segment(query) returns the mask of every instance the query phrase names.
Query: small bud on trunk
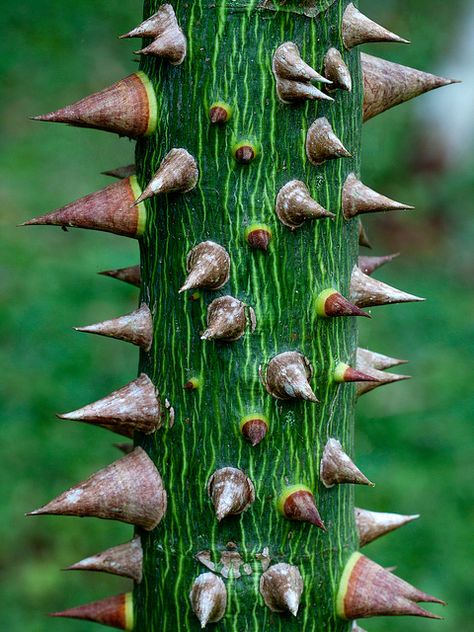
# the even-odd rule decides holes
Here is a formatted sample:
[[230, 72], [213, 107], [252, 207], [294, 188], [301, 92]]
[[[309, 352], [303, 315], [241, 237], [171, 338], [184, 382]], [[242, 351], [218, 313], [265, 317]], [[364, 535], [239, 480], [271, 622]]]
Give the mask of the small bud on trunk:
[[272, 237], [272, 233], [271, 228], [264, 224], [253, 224], [247, 228], [245, 232], [245, 237], [247, 242], [252, 249], [261, 250], [267, 253]]
[[376, 23], [363, 14], [350, 2], [344, 13], [342, 28], [342, 34], [345, 48], [350, 49], [361, 44], [376, 42], [391, 42], [409, 44], [409, 41], [395, 34]]
[[232, 154], [235, 160], [239, 163], [243, 165], [247, 165], [251, 163], [257, 157], [258, 153], [258, 149], [256, 145], [249, 140], [243, 140], [234, 145], [232, 150]]
[[260, 443], [265, 437], [268, 431], [269, 423], [267, 418], [260, 414], [250, 414], [243, 418], [240, 423], [240, 430], [242, 434], [251, 444], [254, 447]]
[[222, 101], [218, 101], [211, 104], [209, 111], [209, 116], [210, 122], [214, 125], [223, 125], [229, 121], [232, 115], [232, 108], [229, 104]]
[[199, 388], [200, 386], [200, 379], [197, 377], [192, 377], [184, 384], [183, 388], [187, 391], [193, 391]]

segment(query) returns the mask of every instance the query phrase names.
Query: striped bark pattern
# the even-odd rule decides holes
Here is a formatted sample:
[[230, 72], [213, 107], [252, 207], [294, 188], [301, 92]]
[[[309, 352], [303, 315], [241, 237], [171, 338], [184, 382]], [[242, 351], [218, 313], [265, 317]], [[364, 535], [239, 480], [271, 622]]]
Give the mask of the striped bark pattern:
[[[227, 592], [227, 612], [216, 628], [223, 631], [264, 630], [344, 632], [351, 624], [336, 617], [334, 599], [344, 565], [357, 546], [354, 524], [353, 486], [341, 485], [326, 490], [319, 480], [319, 463], [328, 437], [335, 437], [352, 453], [355, 392], [352, 384], [336, 384], [330, 376], [340, 360], [353, 364], [357, 343], [355, 318], [321, 318], [316, 315], [315, 298], [323, 290], [332, 286], [347, 297], [351, 271], [357, 259], [358, 219], [344, 220], [341, 208], [342, 185], [350, 172], [358, 173], [362, 95], [358, 52], [344, 50], [340, 26], [347, 0], [312, 2], [261, 2], [257, 0], [174, 0], [173, 7], [189, 46], [183, 65], [173, 66], [158, 58], [142, 57], [140, 69], [149, 75], [158, 96], [157, 133], [137, 141], [137, 177], [143, 189], [171, 148], [184, 148], [195, 157], [201, 174], [197, 188], [186, 194], [159, 195], [147, 201], [148, 225], [141, 243], [142, 301], [149, 305], [154, 318], [154, 342], [150, 352], [141, 351], [140, 370], [151, 377], [166, 405], [164, 426], [153, 435], [140, 435], [136, 442], [148, 452], [162, 475], [168, 494], [168, 511], [158, 528], [141, 536], [144, 549], [143, 582], [134, 588], [137, 632], [170, 632], [201, 629], [188, 597], [194, 579], [208, 570], [195, 556], [203, 551], [225, 577], [227, 552], [239, 553], [243, 564], [224, 580]], [[334, 102], [308, 99], [291, 105], [278, 100], [271, 62], [276, 48], [288, 40], [298, 45], [302, 58], [322, 74], [324, 55], [331, 46], [340, 50], [352, 74], [353, 92], [333, 91]], [[262, 384], [258, 374], [276, 354], [296, 349], [310, 360], [315, 375], [309, 381], [320, 403], [274, 400]], [[220, 290], [178, 293], [186, 276], [186, 255], [194, 246], [208, 239], [225, 247], [231, 258], [230, 280]], [[305, 585], [297, 617], [275, 613], [266, 607], [258, 588], [267, 553], [273, 563], [285, 562], [299, 567]], [[256, 329], [234, 342], [201, 341], [208, 303], [224, 294], [236, 297], [255, 310]], [[256, 500], [245, 513], [218, 521], [207, 492], [207, 481], [219, 467], [240, 468], [255, 485]], [[293, 231], [280, 223], [275, 213], [275, 199], [280, 188], [292, 179], [304, 181], [314, 198], [336, 218], [311, 221]], [[317, 117], [325, 117], [352, 156], [312, 166], [305, 153], [306, 132]], [[311, 489], [328, 533], [306, 522], [290, 522], [277, 511], [277, 499], [285, 487], [301, 483]], [[255, 448], [240, 435], [239, 421], [249, 414], [263, 414], [269, 421], [269, 432]], [[267, 253], [251, 249], [245, 239], [245, 229], [255, 223], [270, 226], [273, 237]], [[232, 106], [232, 118], [224, 125], [210, 125], [209, 107], [218, 100]], [[238, 164], [231, 149], [242, 140], [251, 142], [258, 154], [249, 165]], [[145, 18], [153, 14], [161, 4], [155, 0], [145, 1]], [[182, 389], [191, 378], [198, 378], [198, 389]]]

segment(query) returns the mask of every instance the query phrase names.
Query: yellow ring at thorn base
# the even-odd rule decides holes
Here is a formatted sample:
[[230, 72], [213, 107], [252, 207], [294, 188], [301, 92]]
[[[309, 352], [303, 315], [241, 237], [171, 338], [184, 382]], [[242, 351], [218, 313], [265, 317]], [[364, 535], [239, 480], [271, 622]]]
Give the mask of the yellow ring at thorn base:
[[326, 317], [325, 308], [325, 304], [327, 299], [333, 294], [338, 292], [333, 288], [328, 288], [319, 294], [316, 299], [316, 311], [319, 316]]
[[308, 487], [304, 485], [300, 484], [294, 484], [296, 485], [289, 486], [285, 488], [278, 498], [277, 502], [277, 506], [280, 513], [284, 514], [284, 506], [287, 499], [292, 495], [297, 492], [301, 492], [302, 491], [307, 492], [313, 495], [312, 490]]
[[[146, 222], [147, 216], [145, 204], [146, 203], [142, 202], [137, 206], [137, 216], [138, 214], [137, 222], [136, 235], [141, 237], [144, 233], [146, 228]], [[134, 199], [138, 199], [142, 192], [140, 185], [138, 183], [137, 177], [134, 175], [129, 179]]]
[[362, 556], [361, 552], [354, 552], [349, 559], [342, 574], [336, 599], [336, 614], [341, 618], [345, 619], [344, 608], [344, 601], [348, 586], [351, 575], [354, 568], [357, 563]]
[[269, 425], [269, 421], [267, 417], [260, 413], [254, 413], [245, 416], [241, 419], [240, 424], [240, 429], [242, 429], [245, 424], [250, 421], [255, 420], [261, 421], [265, 423], [268, 429]]
[[155, 132], [157, 125], [157, 112], [158, 106], [155, 91], [151, 82], [148, 76], [142, 71], [138, 71], [136, 75], [142, 83], [145, 89], [148, 98], [149, 112], [147, 131], [145, 132], [145, 136], [149, 136]]
[[134, 627], [134, 616], [133, 599], [133, 595], [131, 592], [125, 594], [125, 630], [128, 632], [132, 632]]

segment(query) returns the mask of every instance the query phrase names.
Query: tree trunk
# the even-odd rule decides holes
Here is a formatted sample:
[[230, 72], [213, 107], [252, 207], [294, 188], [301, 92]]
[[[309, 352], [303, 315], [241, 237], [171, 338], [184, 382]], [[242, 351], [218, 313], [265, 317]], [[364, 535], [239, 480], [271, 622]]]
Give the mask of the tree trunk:
[[[144, 57], [141, 67], [153, 81], [158, 100], [157, 135], [138, 141], [136, 161], [140, 184], [147, 185], [165, 155], [173, 148], [185, 148], [196, 158], [200, 172], [199, 185], [190, 193], [156, 197], [151, 201], [148, 228], [141, 244], [142, 296], [154, 313], [154, 343], [150, 352], [141, 354], [140, 370], [148, 374], [174, 410], [174, 420], [155, 434], [139, 440], [162, 473], [168, 493], [169, 509], [158, 529], [144, 536], [144, 582], [135, 588], [137, 631], [199, 630], [199, 622], [192, 612], [188, 595], [194, 580], [207, 569], [195, 557], [206, 550], [218, 570], [223, 552], [237, 552], [248, 570], [225, 580], [229, 604], [218, 629], [239, 631], [261, 629], [346, 631], [349, 625], [334, 614], [334, 597], [344, 564], [355, 547], [353, 487], [344, 484], [326, 490], [319, 480], [319, 465], [326, 439], [336, 436], [348, 451], [352, 451], [355, 390], [351, 384], [337, 384], [330, 378], [338, 361], [353, 362], [357, 345], [355, 318], [317, 318], [315, 300], [320, 291], [333, 286], [347, 296], [352, 268], [357, 258], [358, 220], [346, 221], [341, 212], [341, 190], [347, 174], [358, 170], [361, 120], [361, 86], [358, 52], [344, 54], [353, 78], [353, 92], [336, 91], [334, 102], [306, 100], [290, 106], [278, 99], [272, 72], [272, 57], [278, 46], [289, 40], [298, 45], [303, 59], [322, 74], [324, 53], [333, 45], [344, 51], [340, 34], [345, 1], [306, 3], [307, 7], [329, 6], [328, 10], [311, 18], [289, 8], [261, 9], [255, 0], [223, 2], [198, 1], [173, 3], [178, 19], [188, 39], [188, 53], [183, 65], [173, 67], [157, 58]], [[258, 375], [275, 355], [292, 350], [301, 352], [313, 365], [315, 379], [309, 380], [320, 403], [299, 400], [279, 401], [267, 393]], [[277, 614], [265, 607], [258, 589], [265, 549], [273, 562], [286, 562], [298, 567], [305, 583], [298, 617]], [[177, 293], [186, 278], [186, 255], [193, 247], [209, 239], [227, 249], [231, 260], [230, 281], [219, 291]], [[220, 295], [232, 295], [255, 310], [256, 328], [234, 343], [201, 340], [208, 304]], [[256, 500], [245, 513], [218, 522], [206, 489], [213, 471], [229, 466], [243, 470], [255, 485]], [[309, 221], [294, 231], [280, 223], [275, 213], [275, 199], [280, 188], [294, 178], [303, 181], [320, 204], [337, 215], [334, 220]], [[354, 158], [328, 161], [316, 168], [305, 155], [305, 134], [314, 120], [324, 115]], [[277, 511], [277, 499], [287, 486], [303, 484], [313, 491], [328, 533], [309, 523], [289, 521]], [[255, 448], [240, 435], [239, 424], [246, 415], [264, 415], [269, 421], [269, 433]], [[244, 232], [255, 223], [268, 225], [274, 235], [267, 252], [249, 247]], [[233, 145], [250, 140], [259, 152], [252, 164], [239, 164], [232, 156]], [[210, 125], [209, 107], [220, 100], [232, 106], [232, 117], [226, 125]], [[157, 10], [157, 2], [145, 2], [145, 18]], [[194, 376], [200, 385], [194, 392], [182, 388]]]
[[137, 527], [135, 540], [74, 564], [74, 570], [103, 570], [135, 579], [135, 591], [53, 615], [91, 620], [137, 632], [193, 631], [215, 622], [221, 631], [265, 630], [347, 632], [353, 619], [383, 615], [437, 616], [419, 607], [418, 602], [443, 603], [420, 591], [358, 553], [358, 548], [416, 518], [355, 509], [352, 483], [372, 485], [352, 462], [355, 396], [406, 377], [383, 371], [403, 361], [357, 348], [356, 316], [369, 316], [359, 308], [422, 300], [371, 278], [372, 271], [395, 257], [357, 257], [358, 243], [365, 244], [358, 214], [412, 208], [372, 191], [358, 180], [362, 122], [408, 99], [451, 81], [353, 51], [356, 45], [372, 41], [407, 42], [359, 13], [347, 0], [272, 1], [254, 0], [195, 0], [171, 5], [145, 2], [145, 18], [158, 11], [142, 53], [140, 71], [79, 102], [36, 118], [111, 131], [137, 138], [136, 177], [130, 167], [111, 172], [121, 180], [60, 210], [26, 222], [98, 229], [140, 239], [141, 266], [104, 273], [141, 287], [141, 307], [131, 314], [79, 329], [124, 340], [142, 347], [139, 378], [97, 402], [60, 417], [97, 424], [135, 440], [136, 450], [34, 512], [121, 520]]

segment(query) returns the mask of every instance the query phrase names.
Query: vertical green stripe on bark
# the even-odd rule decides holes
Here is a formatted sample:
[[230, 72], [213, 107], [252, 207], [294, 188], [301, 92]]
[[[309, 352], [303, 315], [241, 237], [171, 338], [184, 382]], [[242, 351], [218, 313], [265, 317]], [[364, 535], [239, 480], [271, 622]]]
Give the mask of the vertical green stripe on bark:
[[[335, 103], [308, 101], [296, 106], [279, 103], [271, 69], [273, 52], [284, 41], [296, 42], [304, 59], [321, 73], [325, 51], [332, 45], [343, 51], [339, 28], [346, 2], [339, 0], [314, 19], [294, 12], [257, 9], [258, 2], [218, 2], [197, 0], [172, 2], [179, 21], [188, 39], [188, 56], [177, 68], [154, 58], [144, 58], [141, 67], [153, 81], [158, 96], [157, 133], [137, 143], [138, 180], [144, 187], [170, 148], [183, 147], [196, 157], [201, 173], [198, 187], [189, 194], [160, 196], [147, 203], [149, 220], [141, 248], [143, 272], [142, 298], [150, 305], [154, 318], [155, 337], [152, 351], [142, 355], [140, 369], [149, 375], [175, 411], [174, 425], [139, 439], [160, 470], [169, 496], [168, 513], [155, 531], [144, 535], [144, 580], [135, 590], [137, 631], [151, 632], [201, 629], [189, 605], [188, 595], [193, 579], [207, 570], [194, 556], [207, 549], [216, 563], [228, 542], [234, 542], [244, 562], [251, 564], [252, 574], [225, 580], [229, 599], [226, 615], [216, 628], [223, 631], [294, 630], [337, 632], [348, 629], [348, 624], [335, 618], [334, 603], [342, 567], [355, 547], [352, 487], [343, 485], [327, 491], [319, 482], [319, 462], [327, 437], [337, 437], [350, 453], [353, 440], [354, 386], [331, 383], [329, 376], [339, 360], [352, 362], [357, 344], [354, 318], [318, 319], [314, 301], [319, 291], [332, 286], [347, 295], [350, 273], [357, 254], [357, 220], [344, 221], [341, 210], [341, 189], [347, 173], [358, 170], [361, 86], [357, 53], [343, 53], [353, 75], [353, 93], [334, 91]], [[297, 349], [311, 360], [316, 374], [311, 383], [320, 403], [275, 401], [259, 381], [259, 370], [276, 354]], [[298, 618], [269, 612], [257, 590], [262, 566], [256, 557], [267, 546], [273, 562], [288, 562], [299, 566], [305, 586]], [[190, 293], [177, 294], [186, 274], [186, 253], [207, 238], [227, 248], [232, 262], [230, 282], [218, 292], [201, 292], [198, 301], [189, 300]], [[217, 296], [231, 294], [255, 308], [257, 330], [234, 343], [222, 344], [199, 340], [205, 326], [206, 306]], [[243, 469], [255, 484], [257, 499], [246, 513], [217, 523], [206, 489], [207, 480], [216, 469], [227, 465]], [[293, 178], [303, 180], [319, 203], [337, 214], [336, 220], [310, 221], [293, 233], [279, 223], [274, 211], [275, 198], [280, 187]], [[309, 126], [317, 116], [326, 116], [354, 159], [333, 160], [315, 168], [305, 158], [305, 135]], [[310, 524], [289, 522], [277, 511], [276, 502], [283, 487], [301, 482], [311, 488], [328, 531], [327, 535]], [[239, 433], [240, 418], [251, 413], [262, 413], [270, 419], [269, 433], [254, 449]], [[263, 222], [272, 228], [273, 237], [268, 254], [250, 249], [244, 239], [247, 225]], [[248, 138], [259, 146], [259, 156], [251, 165], [238, 165], [231, 155], [234, 143]], [[211, 126], [208, 117], [208, 106], [222, 99], [233, 107], [232, 119], [224, 126]], [[191, 393], [182, 387], [193, 375], [200, 378], [200, 387]], [[154, 13], [160, 3], [149, 0], [145, 6], [145, 17]]]

